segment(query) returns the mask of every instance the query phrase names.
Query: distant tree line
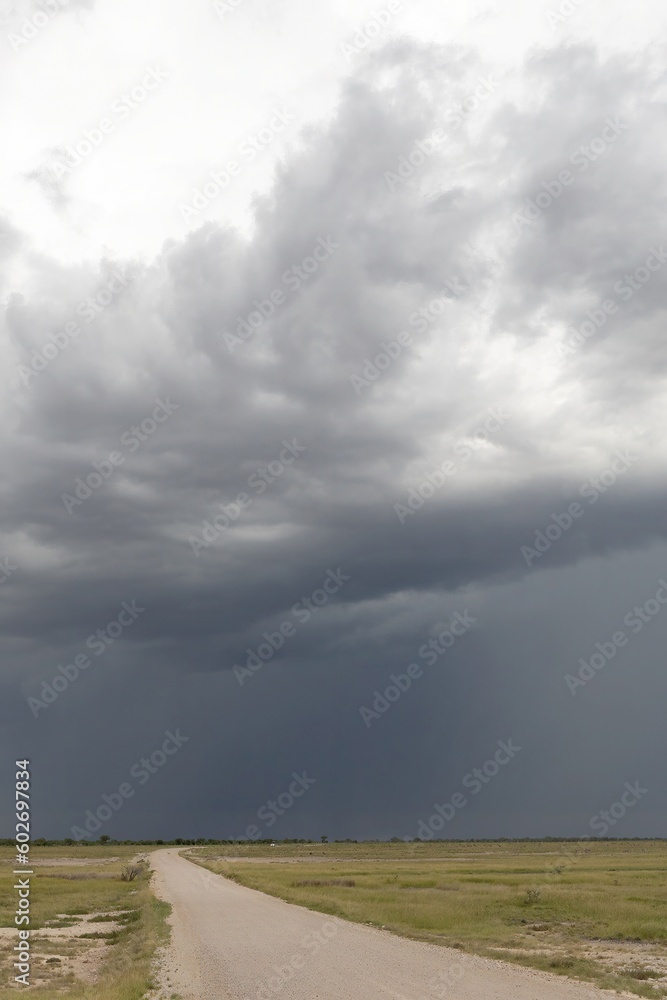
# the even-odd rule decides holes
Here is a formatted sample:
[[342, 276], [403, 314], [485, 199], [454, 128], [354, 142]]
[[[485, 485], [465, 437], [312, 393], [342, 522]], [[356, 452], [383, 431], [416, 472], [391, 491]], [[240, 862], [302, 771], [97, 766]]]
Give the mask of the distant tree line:
[[[58, 839], [49, 839], [39, 838], [32, 841], [31, 846], [97, 846], [101, 845], [116, 846], [129, 846], [133, 845], [146, 846], [189, 846], [260, 844], [268, 845], [274, 843], [313, 844], [314, 840], [300, 839], [289, 839], [278, 841], [272, 838], [261, 840], [250, 841], [241, 839], [210, 839], [200, 838], [196, 839], [178, 838], [171, 840], [156, 839], [146, 840], [115, 840], [106, 835], [102, 835], [97, 841], [89, 840], [76, 840], [72, 838]], [[14, 846], [15, 841], [7, 838], [0, 838], [0, 846]]]
[[[301, 838], [281, 840], [270, 838], [251, 841], [243, 839], [181, 838], [170, 840], [115, 840], [103, 834], [98, 840], [50, 839], [39, 838], [32, 841], [32, 846], [98, 846], [103, 845], [114, 846], [206, 846], [227, 845], [316, 844], [316, 840]], [[632, 842], [665, 841], [667, 837], [569, 837], [546, 836], [538, 837], [509, 838], [505, 837], [487, 838], [435, 839], [428, 841], [417, 838], [413, 840], [395, 837], [385, 840], [374, 839], [362, 840], [348, 838], [332, 841], [332, 843], [418, 843], [487, 844], [492, 843], [578, 843], [584, 840], [592, 842]], [[14, 846], [15, 840], [8, 838], [0, 838], [0, 846]], [[318, 842], [327, 843], [327, 838], [321, 836]]]

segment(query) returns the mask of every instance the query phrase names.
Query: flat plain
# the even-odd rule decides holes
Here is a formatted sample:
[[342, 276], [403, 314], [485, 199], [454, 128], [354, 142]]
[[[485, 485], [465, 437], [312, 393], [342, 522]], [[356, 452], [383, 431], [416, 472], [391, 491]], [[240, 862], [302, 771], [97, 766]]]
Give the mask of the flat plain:
[[31, 907], [30, 916], [31, 986], [25, 987], [14, 983], [14, 947], [19, 941], [14, 921], [17, 894], [13, 887], [18, 878], [13, 875], [15, 850], [0, 846], [0, 1000], [15, 1000], [21, 990], [40, 1000], [93, 1000], [140, 1000], [151, 986], [152, 962], [157, 945], [166, 941], [168, 906], [156, 900], [151, 890], [148, 866], [133, 881], [121, 881], [122, 869], [144, 857], [149, 858], [145, 848], [132, 845], [31, 847]]
[[[317, 911], [487, 958], [497, 958], [630, 994], [652, 997], [667, 997], [667, 841], [502, 842], [375, 843], [225, 844], [182, 848], [184, 855], [233, 881]], [[138, 1000], [151, 994], [156, 948], [167, 941], [168, 906], [156, 900], [148, 872], [131, 882], [120, 881], [121, 869], [142, 856], [151, 861], [151, 845], [97, 845], [32, 847], [31, 948], [33, 956], [31, 996], [52, 1000], [63, 997], [75, 1000]], [[16, 942], [13, 849], [0, 847], [0, 1000], [16, 998], [12, 950]]]
[[388, 930], [401, 935], [594, 983], [598, 986], [646, 997], [667, 997], [667, 843], [659, 841], [511, 842], [435, 842], [423, 843], [247, 844], [185, 849], [185, 856], [243, 885], [319, 911]]

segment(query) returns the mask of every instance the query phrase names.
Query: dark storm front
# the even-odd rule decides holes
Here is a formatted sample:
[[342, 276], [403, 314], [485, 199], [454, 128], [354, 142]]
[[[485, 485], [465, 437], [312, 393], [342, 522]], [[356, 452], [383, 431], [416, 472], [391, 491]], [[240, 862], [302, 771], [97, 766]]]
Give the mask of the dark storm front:
[[[305, 793], [311, 786], [315, 784], [317, 779], [311, 778], [305, 770], [301, 773], [293, 772], [291, 776], [292, 780], [288, 788], [277, 795], [275, 799], [269, 799], [256, 811], [256, 816], [266, 828], [271, 828]], [[258, 825], [253, 824], [246, 827], [245, 834], [238, 839], [255, 841], [262, 839], [263, 831]]]
[[[126, 801], [135, 796], [136, 790], [132, 781], [124, 781], [118, 786], [117, 791], [101, 794], [101, 802], [94, 810], [88, 809], [84, 812], [83, 829], [76, 825], [71, 827], [72, 837], [76, 840], [92, 840], [92, 833], [97, 833], [105, 822], [111, 819], [124, 805]], [[191, 738], [182, 734], [179, 728], [175, 731], [165, 730], [163, 743], [149, 755], [134, 763], [129, 770], [129, 776], [137, 781], [140, 786], [146, 784], [167, 762]]]
[[[85, 653], [78, 653], [71, 662], [58, 666], [56, 674], [51, 681], [42, 683], [39, 698], [28, 696], [27, 702], [35, 718], [50, 705], [79, 678], [81, 672], [91, 666], [93, 660]], [[120, 611], [116, 618], [107, 624], [104, 629], [99, 629], [87, 637], [86, 646], [97, 657], [102, 656], [124, 631], [135, 623], [138, 618], [146, 609], [138, 606], [136, 599], [122, 602]]]
[[315, 614], [327, 604], [332, 596], [336, 594], [351, 578], [343, 573], [340, 567], [335, 571], [328, 569], [320, 588], [315, 589], [308, 598], [304, 596], [291, 608], [291, 614], [298, 624], [289, 619], [284, 620], [275, 632], [264, 632], [262, 637], [265, 641], [259, 644], [256, 651], [250, 647], [246, 649], [247, 657], [245, 667], [234, 664], [234, 673], [241, 686], [268, 661], [272, 658], [275, 652], [283, 647], [287, 639], [294, 637], [297, 633], [299, 624], [307, 624]]

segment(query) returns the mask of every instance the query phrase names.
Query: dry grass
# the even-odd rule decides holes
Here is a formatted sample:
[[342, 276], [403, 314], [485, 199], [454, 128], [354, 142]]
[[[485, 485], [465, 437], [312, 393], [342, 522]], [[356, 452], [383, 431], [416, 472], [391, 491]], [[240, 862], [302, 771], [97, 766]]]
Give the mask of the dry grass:
[[[137, 847], [58, 847], [32, 848], [31, 919], [32, 986], [21, 990], [40, 1000], [140, 1000], [151, 986], [151, 963], [158, 944], [165, 940], [168, 907], [155, 899], [150, 889], [150, 878], [146, 870], [131, 882], [123, 882], [120, 877], [122, 870], [137, 854]], [[13, 922], [15, 905], [13, 851], [0, 848], [0, 929], [0, 965], [3, 982], [12, 986], [0, 986], [0, 1000], [16, 1000], [17, 990], [13, 983], [12, 948], [18, 942]]]
[[186, 855], [201, 860], [205, 866], [245, 884], [295, 903], [355, 921], [381, 926], [400, 934], [503, 959], [647, 997], [667, 997], [667, 924], [664, 901], [667, 888], [667, 844], [663, 842], [504, 843], [427, 843], [246, 846], [186, 850]]

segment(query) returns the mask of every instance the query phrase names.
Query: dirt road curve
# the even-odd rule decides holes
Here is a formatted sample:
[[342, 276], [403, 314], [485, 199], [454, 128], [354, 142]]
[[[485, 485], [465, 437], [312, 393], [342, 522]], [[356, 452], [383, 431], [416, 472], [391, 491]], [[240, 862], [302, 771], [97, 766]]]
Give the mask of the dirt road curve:
[[172, 904], [173, 941], [164, 970], [162, 997], [180, 996], [187, 1000], [393, 1000], [608, 1000], [616, 995], [557, 977], [471, 956], [452, 949], [410, 941], [385, 932], [313, 912], [241, 886], [213, 874], [178, 856], [177, 850], [164, 849], [151, 854], [157, 894]]

